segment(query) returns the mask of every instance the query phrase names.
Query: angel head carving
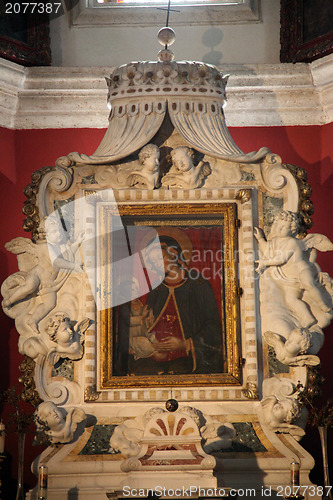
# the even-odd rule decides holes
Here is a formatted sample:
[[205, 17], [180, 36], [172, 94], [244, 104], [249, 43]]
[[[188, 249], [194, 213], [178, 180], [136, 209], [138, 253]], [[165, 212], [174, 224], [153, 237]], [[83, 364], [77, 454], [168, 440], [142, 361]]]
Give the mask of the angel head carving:
[[194, 152], [190, 147], [181, 146], [171, 151], [171, 156], [173, 164], [178, 171], [182, 172], [186, 172], [194, 168], [194, 159], [195, 157]]
[[159, 147], [153, 144], [148, 144], [142, 148], [139, 154], [139, 161], [142, 166], [143, 166], [145, 171], [150, 172], [148, 171], [154, 172], [158, 171], [159, 163], [160, 152]]
[[132, 171], [128, 177], [126, 182], [128, 186], [137, 187], [145, 187], [149, 189], [153, 189], [159, 185], [159, 165], [160, 151], [157, 145], [152, 144], [148, 144], [142, 148], [139, 154], [139, 167]]
[[36, 412], [37, 428], [37, 432], [44, 435], [51, 443], [67, 443], [72, 441], [78, 424], [86, 419], [86, 414], [81, 408], [70, 408], [68, 411], [61, 409], [51, 401], [47, 401], [40, 404]]
[[49, 337], [55, 345], [49, 349], [48, 355], [48, 359], [51, 365], [57, 363], [60, 358], [67, 358], [75, 360], [80, 359], [83, 354], [83, 350], [84, 334], [89, 326], [90, 321], [87, 317], [77, 325], [75, 330], [70, 319], [65, 313], [58, 312], [50, 316], [46, 325], [45, 330]]
[[261, 402], [262, 414], [264, 423], [274, 431], [284, 433], [290, 433], [296, 436], [301, 436], [305, 434], [302, 428], [293, 423], [301, 417], [301, 407], [299, 401], [292, 397], [287, 397], [280, 399], [273, 395], [264, 398]]
[[270, 346], [274, 348], [276, 355], [276, 357], [281, 363], [292, 366], [302, 366], [306, 365], [310, 366], [318, 365], [320, 361], [318, 357], [310, 354], [305, 355], [312, 345], [312, 333], [305, 329], [293, 329], [287, 339], [276, 333], [269, 331], [264, 333], [265, 340]]
[[211, 174], [211, 169], [208, 163], [201, 161], [196, 165], [194, 164], [195, 156], [194, 151], [190, 148], [186, 146], [180, 146], [171, 151], [172, 165], [170, 170], [162, 179], [162, 185], [163, 185], [169, 188], [174, 188], [193, 189], [201, 187], [204, 183], [206, 177]]
[[279, 236], [283, 237], [298, 234], [300, 229], [300, 219], [297, 213], [289, 211], [281, 210], [275, 217], [274, 221], [270, 235], [271, 237], [275, 236]]
[[49, 336], [51, 340], [57, 343], [63, 347], [67, 347], [73, 343], [74, 332], [70, 320], [65, 313], [56, 313], [50, 317], [46, 326], [46, 331]]

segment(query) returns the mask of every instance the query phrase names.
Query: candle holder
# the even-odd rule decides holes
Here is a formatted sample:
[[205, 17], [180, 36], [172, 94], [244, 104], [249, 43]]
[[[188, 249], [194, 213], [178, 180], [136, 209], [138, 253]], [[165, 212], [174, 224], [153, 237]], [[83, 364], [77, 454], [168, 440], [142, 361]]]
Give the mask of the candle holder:
[[305, 497], [299, 493], [293, 493], [294, 489], [298, 488], [299, 490], [300, 484], [300, 465], [298, 461], [294, 459], [293, 460], [290, 465], [290, 488], [291, 494], [286, 496], [285, 497], [286, 500], [303, 500]]
[[38, 478], [38, 500], [46, 500], [47, 498], [47, 492], [48, 472], [48, 467], [44, 465], [41, 465], [38, 470], [39, 471]]

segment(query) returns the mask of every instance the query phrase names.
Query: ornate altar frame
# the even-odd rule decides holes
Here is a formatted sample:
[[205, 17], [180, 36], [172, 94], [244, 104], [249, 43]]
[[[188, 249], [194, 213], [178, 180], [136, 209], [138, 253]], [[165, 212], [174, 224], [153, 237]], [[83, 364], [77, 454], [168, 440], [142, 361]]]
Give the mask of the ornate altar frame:
[[[50, 468], [48, 498], [55, 500], [77, 487], [80, 500], [101, 500], [120, 493], [123, 487], [138, 488], [177, 487], [242, 489], [251, 487], [260, 497], [263, 485], [276, 490], [289, 486], [289, 464], [296, 456], [301, 466], [301, 485], [310, 485], [309, 474], [314, 461], [298, 442], [304, 433], [306, 413], [299, 400], [300, 386], [314, 385], [318, 354], [324, 338], [322, 329], [332, 320], [332, 279], [320, 270], [310, 249], [333, 250], [333, 244], [322, 235], [307, 235], [313, 209], [305, 170], [286, 164], [266, 148], [245, 155], [232, 140], [224, 120], [226, 78], [216, 68], [200, 63], [177, 63], [168, 59], [157, 63], [135, 63], [117, 68], [108, 80], [111, 109], [109, 129], [94, 155], [72, 153], [58, 159], [55, 165], [34, 173], [31, 184], [26, 188], [25, 229], [32, 232], [32, 240], [17, 238], [8, 243], [6, 248], [19, 256], [19, 270], [2, 284], [3, 308], [16, 322], [20, 352], [31, 358], [33, 377], [31, 388], [38, 403], [37, 416], [46, 422], [46, 432], [51, 444], [34, 463], [34, 469], [42, 462]], [[171, 225], [187, 216], [186, 223], [201, 216], [217, 219], [224, 214], [224, 234], [228, 249], [224, 271], [231, 279], [225, 280], [228, 369], [223, 374], [194, 373], [115, 377], [109, 368], [114, 358], [109, 350], [112, 337], [110, 308], [102, 305], [109, 293], [108, 266], [111, 253], [109, 204], [125, 217], [151, 224], [169, 221]], [[289, 245], [298, 256], [286, 270], [283, 245]], [[188, 269], [179, 262], [179, 287], [188, 281]], [[295, 279], [295, 265], [307, 270], [305, 282]], [[181, 344], [185, 351], [195, 339], [195, 327]], [[57, 424], [47, 418], [51, 409], [57, 416]], [[278, 238], [287, 225], [286, 244]], [[156, 345], [150, 348], [160, 353], [164, 346]], [[34, 256], [35, 268], [27, 259]], [[37, 267], [43, 256], [44, 268]]]

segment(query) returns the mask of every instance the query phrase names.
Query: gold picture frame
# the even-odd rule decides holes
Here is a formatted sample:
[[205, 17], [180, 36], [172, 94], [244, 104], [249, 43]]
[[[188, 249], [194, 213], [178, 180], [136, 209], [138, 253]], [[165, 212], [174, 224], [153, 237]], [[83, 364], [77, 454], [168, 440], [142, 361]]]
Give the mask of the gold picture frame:
[[[101, 293], [101, 307], [98, 315], [99, 333], [99, 389], [104, 390], [124, 388], [167, 386], [206, 386], [241, 385], [242, 379], [240, 356], [240, 320], [238, 283], [237, 220], [237, 203], [214, 203], [173, 204], [158, 203], [115, 206], [107, 203], [100, 206], [98, 220], [100, 237], [97, 252], [99, 261], [97, 285]], [[120, 217], [124, 228], [131, 228], [138, 241], [144, 229], [149, 228], [157, 231], [161, 243], [171, 234], [179, 244], [178, 265], [183, 277], [178, 288], [166, 285], [167, 277], [156, 289], [152, 288], [146, 296], [124, 304], [110, 306], [107, 296], [119, 286], [112, 273], [110, 263], [114, 261], [117, 243], [114, 224]], [[156, 352], [150, 357], [138, 358], [132, 344], [130, 326], [125, 332], [124, 325], [129, 324], [136, 305], [142, 303], [141, 312], [146, 299], [146, 306], [153, 318], [149, 334], [154, 336], [153, 349], [162, 349], [160, 342], [170, 339], [171, 334], [182, 336], [186, 348], [181, 356], [180, 351]], [[191, 260], [179, 265], [179, 256], [186, 245], [181, 240], [182, 235], [191, 247]], [[169, 293], [168, 298], [155, 313], [152, 300], [163, 303], [163, 294]], [[170, 334], [168, 322], [167, 339], [162, 339], [166, 323], [169, 319], [174, 321]], [[167, 251], [177, 251], [168, 243]], [[217, 310], [220, 320], [220, 332], [217, 324]]]

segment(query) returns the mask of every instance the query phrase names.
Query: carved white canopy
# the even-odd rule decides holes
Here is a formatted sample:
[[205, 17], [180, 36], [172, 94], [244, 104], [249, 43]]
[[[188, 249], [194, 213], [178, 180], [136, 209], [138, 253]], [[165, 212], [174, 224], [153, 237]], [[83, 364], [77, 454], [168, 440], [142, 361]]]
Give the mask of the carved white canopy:
[[227, 128], [223, 109], [226, 103], [225, 87], [229, 76], [224, 76], [215, 66], [197, 62], [158, 61], [160, 62], [137, 62], [117, 67], [107, 80], [108, 88], [108, 105], [111, 110], [108, 129], [101, 143], [91, 156], [71, 152], [64, 163], [59, 158], [58, 165], [66, 165], [69, 159], [71, 163], [92, 164], [105, 164], [119, 160], [135, 152], [149, 142], [159, 130], [167, 113], [174, 127], [190, 146], [203, 153], [217, 158], [239, 162], [252, 163], [263, 159], [269, 150], [262, 147], [258, 152], [244, 153], [234, 142]]

